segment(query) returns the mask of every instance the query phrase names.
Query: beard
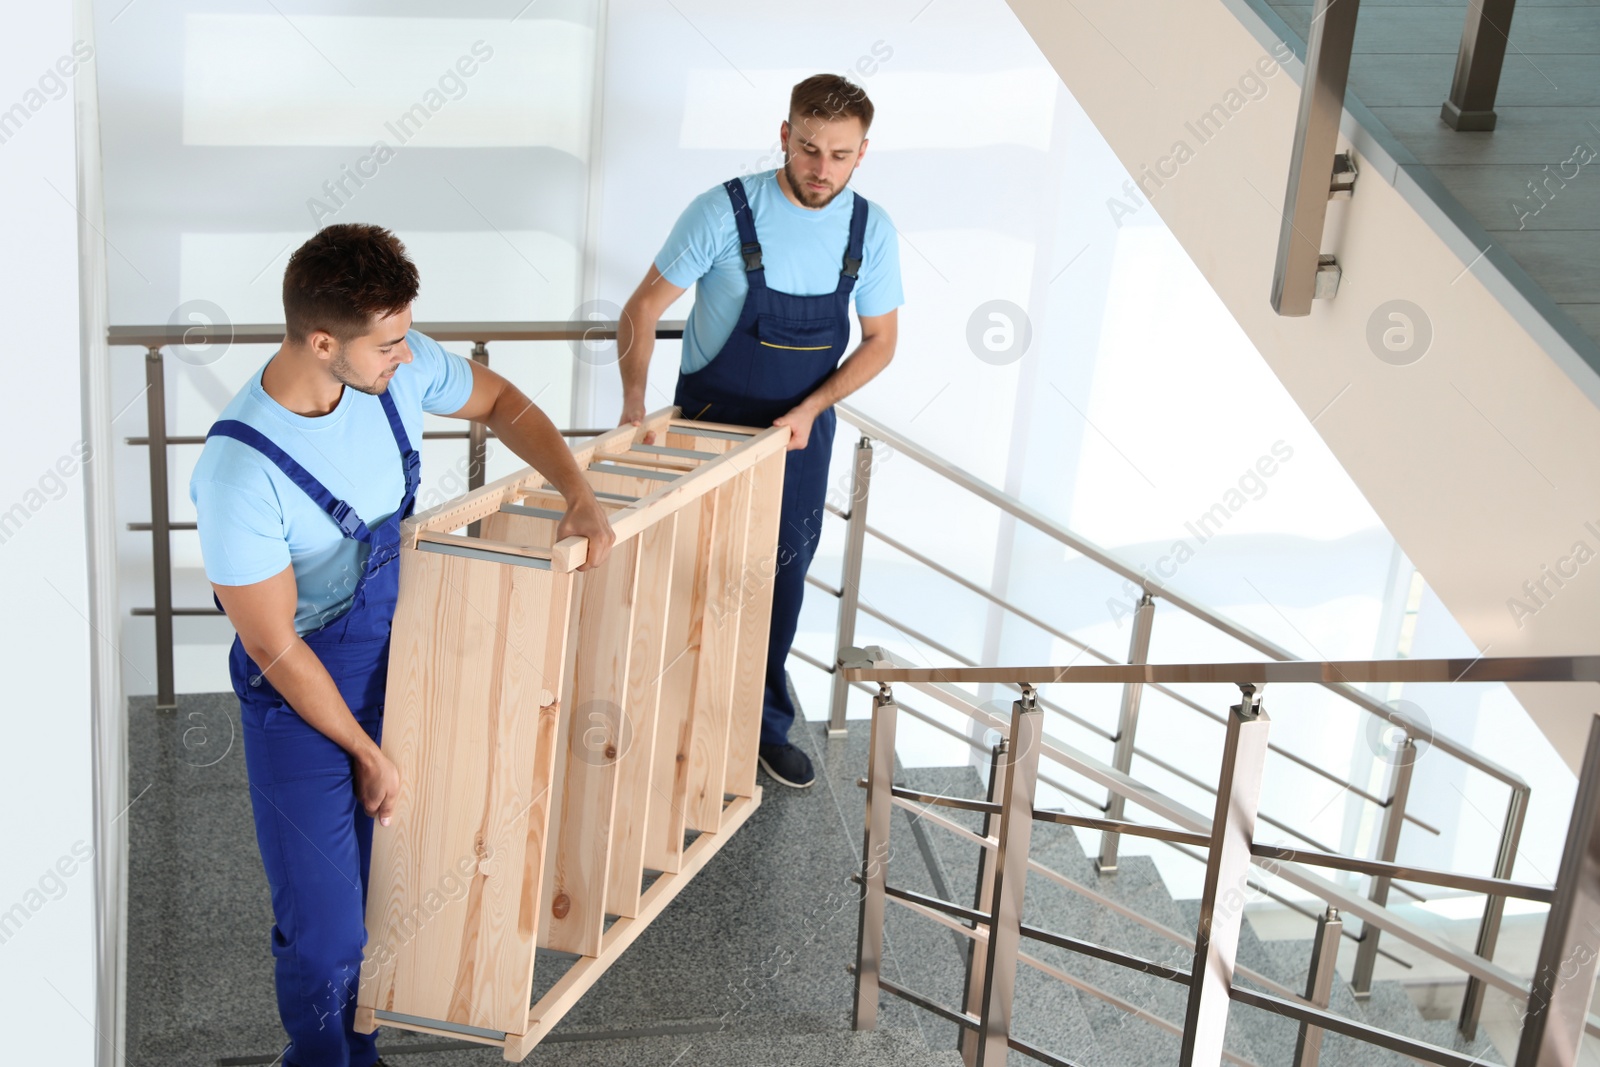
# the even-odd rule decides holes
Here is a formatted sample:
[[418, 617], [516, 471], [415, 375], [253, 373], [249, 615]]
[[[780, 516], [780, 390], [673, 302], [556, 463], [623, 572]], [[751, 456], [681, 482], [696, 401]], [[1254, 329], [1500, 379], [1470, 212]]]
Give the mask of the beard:
[[340, 383], [359, 392], [370, 395], [379, 395], [385, 392], [390, 380], [381, 377], [370, 383], [364, 383], [356, 379], [353, 367], [346, 354], [342, 351], [334, 356], [329, 366], [329, 372]]
[[786, 158], [783, 170], [791, 189], [806, 208], [819, 209], [825, 207], [848, 186], [849, 177], [835, 189], [823, 194], [813, 194], [794, 173], [792, 158]]

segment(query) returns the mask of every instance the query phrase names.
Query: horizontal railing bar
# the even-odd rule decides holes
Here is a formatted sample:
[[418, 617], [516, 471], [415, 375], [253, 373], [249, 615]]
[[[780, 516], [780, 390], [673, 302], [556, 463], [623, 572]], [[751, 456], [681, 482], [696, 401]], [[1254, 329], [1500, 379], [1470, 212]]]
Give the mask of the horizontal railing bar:
[[[1308, 760], [1273, 744], [1269, 744], [1267, 748], [1292, 762], [1329, 780], [1355, 795], [1381, 808], [1388, 808], [1390, 801], [1383, 800], [1345, 780]], [[1403, 819], [1436, 836], [1442, 834], [1439, 829], [1407, 812], [1403, 814]]]
[[1202, 834], [1116, 819], [1090, 817], [1041, 809], [1033, 809], [1033, 819], [1063, 825], [1149, 838], [1166, 841], [1174, 841], [1204, 847], [1210, 846], [1210, 839]]
[[1512, 897], [1550, 904], [1554, 899], [1554, 887], [1533, 885], [1501, 879], [1460, 874], [1376, 860], [1356, 858], [1327, 852], [1313, 852], [1260, 843], [1251, 843], [1252, 856], [1371, 875], [1405, 879], [1412, 882], [1464, 890], [1498, 896]]
[[805, 578], [806, 583], [822, 590], [831, 596], [837, 599], [843, 595], [841, 590], [835, 587], [829, 585], [820, 579], [813, 575], [807, 574]]
[[1270, 995], [1234, 987], [1229, 990], [1230, 1000], [1387, 1049], [1412, 1058], [1453, 1067], [1481, 1067], [1482, 1058], [1460, 1053], [1349, 1019], [1343, 1016], [1307, 1005], [1295, 1003]]
[[[1025, 953], [1018, 952], [1018, 961], [1026, 964], [1043, 973], [1099, 999], [1126, 1013], [1131, 1014], [1174, 1035], [1181, 1037], [1182, 1031], [1181, 1027], [1136, 1005], [1057, 968]], [[1258, 1067], [1254, 1063], [1224, 1049], [1222, 1058], [1240, 1067]]]
[[[1193, 938], [1173, 929], [1062, 874], [1031, 858], [1028, 865], [1029, 873], [1036, 873], [1116, 914], [1192, 952], [1195, 946]], [[1281, 984], [1242, 965], [1236, 965], [1236, 973], [1263, 987], [1270, 988], [1285, 996], [1298, 997], [1297, 993]]]
[[[172, 616], [191, 616], [195, 617], [208, 616], [221, 616], [225, 614], [213, 607], [175, 607], [171, 609]], [[155, 609], [151, 607], [135, 607], [130, 610], [130, 615], [138, 617], [149, 617], [155, 615]]]
[[1320, 661], [989, 667], [880, 667], [850, 663], [846, 668], [848, 678], [879, 682], [965, 682], [1009, 684], [1098, 684], [1139, 682], [1279, 684], [1353, 682], [1453, 683], [1458, 682], [1600, 682], [1600, 655], [1571, 656]]
[[[1317, 913], [1307, 909], [1295, 901], [1268, 888], [1261, 883], [1247, 880], [1247, 887], [1253, 889], [1315, 923], [1320, 917]], [[1185, 847], [1175, 844], [1170, 846], [1183, 855], [1202, 865], [1207, 863], [1206, 858], [1190, 851]], [[1380, 947], [1377, 953], [1409, 969], [1414, 965]], [[1345, 925], [1342, 931], [1342, 937], [1358, 944], [1362, 939], [1362, 934], [1356, 932]]]
[[1122, 661], [1054, 627], [961, 575], [867, 523], [865, 527], [866, 533], [937, 573], [1054, 636], [1108, 664], [1117, 663]]
[[[1039, 782], [1076, 799], [1089, 807], [1102, 812], [1106, 810], [1106, 803], [1091, 797], [1040, 771], [1036, 776]], [[919, 711], [901, 702], [897, 702], [897, 707], [922, 721], [938, 727], [967, 742], [973, 749], [986, 755], [991, 751], [987, 746], [937, 721], [927, 714]], [[862, 682], [851, 683], [870, 693], [876, 691]], [[1054, 759], [1049, 746], [1044, 750], [1047, 757]], [[999, 729], [997, 722], [985, 724]]]
[[[1215, 796], [1216, 788], [1135, 746], [1135, 753], [1157, 766], [1196, 787]], [[1333, 852], [1326, 844], [1315, 839], [1266, 814], [1258, 812], [1257, 816], [1260, 821], [1302, 840], [1324, 851]]]
[[970, 908], [934, 897], [893, 886], [885, 885], [884, 890], [887, 896], [956, 917], [975, 924], [987, 927], [991, 920], [988, 915]]
[[[616, 320], [587, 322], [573, 321], [500, 322], [447, 322], [413, 323], [412, 328], [435, 340], [456, 342], [614, 340], [617, 336]], [[254, 344], [282, 343], [286, 328], [280, 324], [197, 325], [166, 324], [110, 326], [107, 336], [108, 344], [150, 347], [177, 344], [193, 345], [219, 343]], [[682, 338], [684, 323], [681, 319], [660, 322], [654, 334], [659, 339]]]
[[[1004, 808], [998, 803], [923, 792], [898, 786], [891, 786], [891, 794], [896, 797], [924, 804], [995, 815], [1000, 815]], [[866, 780], [862, 778], [857, 783], [864, 785]]]
[[[981, 943], [987, 940], [987, 931], [985, 927], [972, 925], [958, 920], [940, 911], [922, 906], [915, 902], [895, 897], [885, 897], [889, 901], [914, 914], [938, 924], [968, 940]], [[859, 876], [852, 876], [852, 880], [859, 884]]]
[[955, 1024], [974, 1030], [980, 1027], [981, 1021], [975, 1016], [946, 1007], [920, 994], [916, 993], [885, 978], [880, 975], [877, 980], [880, 989]]
[[[1177, 594], [1041, 513], [930, 452], [904, 436], [844, 403], [835, 406], [840, 416], [868, 434], [891, 445], [898, 454], [906, 455], [925, 467], [1088, 558], [1261, 653], [1282, 661], [1296, 659], [1289, 651]], [[1448, 737], [1434, 738], [1434, 747], [1510, 785], [1526, 788], [1527, 784], [1520, 776]], [[1331, 690], [1365, 710], [1401, 725], [1406, 720], [1374, 697], [1347, 684], [1361, 679], [1343, 678], [1323, 682]]]
[[1075, 1063], [1056, 1056], [1013, 1036], [1007, 1036], [1007, 1044], [1009, 1048], [1050, 1067], [1083, 1067], [1081, 1062]]
[[[869, 524], [865, 528], [867, 533], [917, 562], [1051, 635], [1093, 656], [1106, 664], [1121, 664], [1120, 660], [1060, 630]], [[1270, 742], [1268, 749], [1323, 777], [1362, 798], [1380, 807], [1385, 806], [1385, 802], [1325, 769]], [[1219, 724], [1225, 724], [1226, 719], [1186, 696], [1163, 685], [1152, 685], [1158, 691]], [[1439, 830], [1408, 814], [1406, 819], [1436, 835], [1440, 834]], [[834, 513], [847, 517], [844, 512], [830, 506]], [[1113, 734], [1107, 739], [1116, 741]]]
[[[171, 531], [197, 531], [197, 523], [192, 521], [170, 521], [167, 528]], [[127, 530], [133, 532], [150, 532], [153, 528], [153, 524], [149, 522], [129, 522], [125, 525]]]
[[1080, 954], [1085, 955], [1184, 985], [1192, 985], [1192, 976], [1189, 971], [1042, 928], [1020, 923], [1019, 930], [1021, 936]]
[[[941, 654], [967, 664], [972, 662], [934, 639], [862, 602], [858, 607], [859, 611], [897, 629], [914, 640], [923, 643]], [[1103, 728], [1040, 696], [1036, 699], [1039, 706], [1060, 715], [1100, 737], [1110, 740], [1113, 735]], [[1002, 682], [1007, 688], [1018, 689], [1015, 684]]]

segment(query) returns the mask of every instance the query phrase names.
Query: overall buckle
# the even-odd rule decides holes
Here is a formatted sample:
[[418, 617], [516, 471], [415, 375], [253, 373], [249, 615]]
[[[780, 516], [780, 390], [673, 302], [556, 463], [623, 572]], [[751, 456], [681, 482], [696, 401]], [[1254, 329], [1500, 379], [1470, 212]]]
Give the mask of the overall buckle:
[[852, 278], [856, 278], [862, 263], [862, 259], [857, 259], [846, 256], [844, 260], [843, 274], [848, 277]]
[[741, 251], [746, 271], [753, 271], [762, 269], [762, 256], [761, 247], [758, 242], [742, 243]]
[[360, 517], [354, 515], [353, 510], [349, 504], [343, 501], [337, 501], [335, 507], [329, 514], [347, 537], [356, 537], [361, 523]]

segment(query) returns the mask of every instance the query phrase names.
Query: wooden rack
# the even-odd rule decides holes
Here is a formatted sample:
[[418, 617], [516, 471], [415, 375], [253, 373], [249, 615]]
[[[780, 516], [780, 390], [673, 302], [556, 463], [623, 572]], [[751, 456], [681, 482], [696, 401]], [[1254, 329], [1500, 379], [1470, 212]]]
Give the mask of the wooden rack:
[[[379, 1024], [502, 1046], [506, 1060], [521, 1061], [760, 804], [756, 765], [787, 431], [685, 421], [670, 407], [573, 450], [610, 517], [618, 540], [603, 566], [580, 573], [588, 541], [554, 538], [565, 502], [531, 467], [411, 519], [404, 527], [382, 749], [399, 768], [403, 786], [389, 826], [375, 826], [367, 910], [368, 945], [360, 978], [355, 1028], [371, 1033]], [[538, 962], [566, 970], [532, 1006], [536, 949], [551, 950]]]

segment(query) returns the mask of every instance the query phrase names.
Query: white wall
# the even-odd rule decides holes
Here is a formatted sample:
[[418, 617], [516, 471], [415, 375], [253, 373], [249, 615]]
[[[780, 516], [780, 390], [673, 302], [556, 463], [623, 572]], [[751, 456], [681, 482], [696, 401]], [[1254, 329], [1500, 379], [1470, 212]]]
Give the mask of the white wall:
[[95, 1034], [101, 1022], [95, 975], [94, 781], [92, 776], [91, 669], [94, 656], [83, 443], [86, 439], [79, 336], [79, 201], [73, 115], [82, 83], [56, 70], [77, 69], [72, 5], [52, 4], [11, 9], [0, 43], [0, 163], [0, 197], [7, 203], [0, 310], [9, 334], [3, 365], [10, 410], [0, 424], [0, 518], [4, 531], [0, 551], [0, 640], [7, 684], [0, 807], [7, 815], [0, 861], [0, 992], [10, 1062], [89, 1064], [106, 1045]]

